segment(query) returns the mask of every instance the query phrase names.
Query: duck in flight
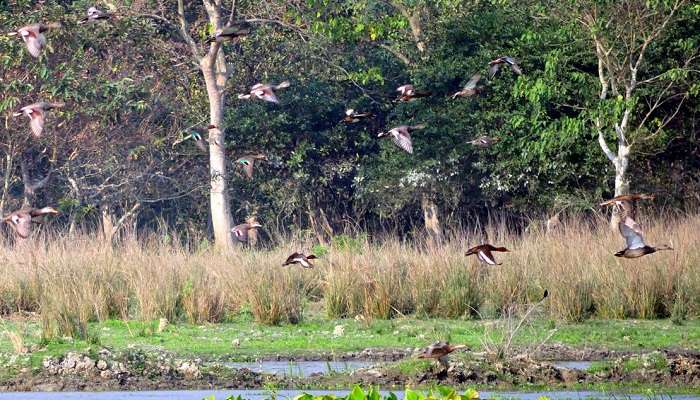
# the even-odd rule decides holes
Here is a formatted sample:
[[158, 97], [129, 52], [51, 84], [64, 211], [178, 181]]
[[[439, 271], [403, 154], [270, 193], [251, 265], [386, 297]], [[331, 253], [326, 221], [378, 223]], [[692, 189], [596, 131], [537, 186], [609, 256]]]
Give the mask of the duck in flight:
[[483, 86], [477, 86], [481, 79], [481, 75], [479, 73], [475, 73], [470, 79], [461, 90], [457, 92], [452, 95], [452, 99], [456, 99], [458, 97], [470, 97], [477, 94], [483, 90]]
[[260, 161], [261, 160], [267, 160], [267, 157], [263, 154], [255, 154], [253, 155], [248, 155], [241, 157], [236, 160], [236, 165], [240, 166], [243, 170], [245, 174], [248, 179], [253, 179], [254, 165], [256, 160]]
[[245, 223], [237, 225], [231, 229], [235, 239], [242, 243], [247, 243], [249, 236], [249, 231], [253, 229], [261, 228], [263, 226], [255, 221], [251, 223]]
[[282, 265], [282, 266], [286, 266], [296, 264], [300, 264], [304, 268], [313, 268], [314, 266], [310, 260], [318, 258], [313, 254], [306, 255], [302, 252], [295, 252], [290, 255]]
[[412, 84], [407, 84], [401, 86], [396, 89], [400, 94], [396, 101], [403, 102], [411, 101], [415, 100], [419, 98], [431, 96], [432, 93], [428, 91], [427, 92], [423, 91], [417, 91]]
[[502, 65], [505, 64], [511, 67], [511, 70], [517, 75], [522, 75], [522, 71], [521, 69], [512, 57], [507, 56], [503, 56], [489, 62], [489, 79], [493, 79], [493, 78], [499, 71]]
[[217, 30], [214, 34], [204, 42], [208, 44], [214, 42], [220, 43], [229, 41], [233, 41], [239, 38], [245, 37], [251, 33], [252, 29], [252, 25], [245, 20], [241, 20], [235, 22], [228, 26], [222, 29]]
[[204, 138], [203, 134], [207, 134], [209, 130], [218, 128], [214, 125], [209, 124], [207, 128], [197, 127], [193, 127], [189, 128], [190, 133], [173, 143], [173, 147], [187, 140], [193, 140], [198, 149], [205, 153], [208, 152], [208, 140]]
[[30, 209], [25, 208], [13, 212], [4, 217], [2, 221], [10, 225], [18, 237], [22, 239], [26, 239], [30, 236], [34, 222], [38, 224], [43, 223], [43, 218], [48, 215], [55, 215], [59, 213], [59, 211], [52, 207], [44, 207], [39, 209], [34, 208]]
[[423, 129], [425, 126], [421, 124], [412, 126], [406, 125], [402, 125], [394, 128], [386, 132], [381, 132], [376, 136], [380, 137], [390, 137], [394, 144], [408, 153], [412, 155], [413, 151], [412, 142], [410, 134], [413, 131], [419, 129]]
[[287, 81], [284, 81], [279, 84], [275, 85], [259, 83], [251, 87], [250, 93], [244, 94], [239, 94], [238, 97], [240, 99], [259, 99], [277, 104], [279, 101], [274, 91], [277, 90], [289, 87], [291, 82]]
[[35, 137], [40, 137], [43, 131], [47, 112], [54, 109], [65, 107], [64, 103], [37, 102], [23, 107], [12, 115], [15, 117], [25, 115], [30, 119], [30, 127]]
[[490, 244], [480, 244], [482, 245], [475, 246], [469, 249], [465, 254], [467, 256], [473, 255], [477, 255], [477, 258], [482, 262], [489, 265], [501, 265], [501, 263], [497, 263], [494, 256], [493, 256], [492, 252], [508, 252], [509, 250], [504, 247], [495, 247]]
[[349, 124], [359, 122], [362, 120], [370, 118], [374, 116], [371, 112], [360, 113], [353, 109], [347, 109], [345, 113], [345, 117], [341, 121]]
[[660, 251], [673, 249], [670, 245], [650, 246], [645, 242], [640, 224], [636, 222], [636, 202], [645, 199], [653, 199], [654, 195], [642, 194], [631, 194], [629, 195], [621, 195], [600, 204], [604, 206], [614, 205], [620, 213], [620, 219], [618, 223], [618, 228], [621, 235], [625, 240], [626, 247], [622, 250], [618, 251], [614, 256], [626, 258], [637, 258]]
[[104, 12], [94, 6], [88, 8], [86, 17], [77, 22], [81, 24], [107, 20], [111, 18], [112, 14]]
[[499, 137], [482, 136], [467, 142], [468, 143], [475, 146], [482, 148], [487, 148], [500, 141]]
[[467, 345], [451, 345], [447, 342], [438, 341], [438, 342], [433, 343], [429, 346], [421, 353], [416, 357], [423, 359], [435, 359], [442, 365], [446, 368], [449, 366], [448, 359], [449, 354], [455, 351], [455, 350], [467, 348]]
[[24, 26], [13, 32], [8, 33], [8, 36], [19, 35], [23, 40], [30, 55], [37, 59], [41, 54], [42, 49], [46, 46], [47, 42], [44, 33], [51, 29], [56, 29], [62, 26], [59, 22], [54, 22], [45, 24], [41, 23], [36, 23]]

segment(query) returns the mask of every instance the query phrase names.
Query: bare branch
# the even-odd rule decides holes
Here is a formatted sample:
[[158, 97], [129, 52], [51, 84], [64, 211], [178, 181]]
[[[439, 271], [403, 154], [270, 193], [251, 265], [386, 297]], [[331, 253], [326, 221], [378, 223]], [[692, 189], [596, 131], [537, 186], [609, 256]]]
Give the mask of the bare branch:
[[188, 45], [189, 45], [193, 55], [197, 59], [201, 58], [201, 54], [199, 49], [197, 45], [189, 33], [189, 29], [187, 21], [185, 16], [184, 5], [184, 0], [178, 0], [177, 4], [178, 6], [178, 14], [180, 34]]
[[227, 26], [230, 26], [233, 22], [236, 12], [236, 0], [232, 0], [232, 3], [229, 16], [227, 23]]
[[397, 58], [404, 64], [409, 67], [412, 63], [410, 59], [402, 53], [396, 49], [386, 44], [380, 43], [378, 46], [388, 51]]
[[614, 163], [616, 162], [616, 157], [609, 147], [604, 137], [601, 127], [600, 120], [597, 118], [595, 122], [598, 133], [598, 141], [601, 148], [604, 153], [609, 160]]

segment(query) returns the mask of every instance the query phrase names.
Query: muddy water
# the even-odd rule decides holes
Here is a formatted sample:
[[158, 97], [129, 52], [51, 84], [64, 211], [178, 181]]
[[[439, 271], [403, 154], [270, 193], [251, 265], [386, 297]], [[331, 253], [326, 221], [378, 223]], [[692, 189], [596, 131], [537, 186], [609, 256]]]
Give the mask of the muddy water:
[[[208, 396], [214, 395], [217, 400], [222, 400], [231, 395], [236, 396], [241, 395], [244, 400], [265, 400], [271, 398], [271, 393], [259, 390], [214, 390], [212, 391], [151, 391], [129, 392], [64, 392], [48, 393], [44, 392], [0, 393], [0, 400], [116, 400], [201, 400]], [[578, 392], [572, 391], [540, 392], [497, 392], [481, 391], [481, 399], [497, 398], [502, 399], [536, 400], [542, 396], [546, 396], [553, 400], [576, 399], [617, 399], [642, 400], [649, 399], [648, 395], [597, 392], [585, 391]], [[303, 392], [294, 390], [282, 390], [275, 393], [278, 399], [290, 399]], [[663, 400], [698, 400], [700, 396], [682, 395], [662, 395]], [[327, 394], [334, 394], [338, 396], [346, 396], [349, 391], [305, 391], [314, 395]], [[396, 392], [399, 398], [403, 397], [403, 392]]]
[[258, 373], [268, 373], [287, 376], [300, 377], [307, 377], [316, 374], [343, 373], [348, 373], [361, 368], [367, 368], [378, 363], [363, 361], [264, 361], [262, 362], [238, 362], [224, 363], [225, 366], [238, 369], [245, 368]]

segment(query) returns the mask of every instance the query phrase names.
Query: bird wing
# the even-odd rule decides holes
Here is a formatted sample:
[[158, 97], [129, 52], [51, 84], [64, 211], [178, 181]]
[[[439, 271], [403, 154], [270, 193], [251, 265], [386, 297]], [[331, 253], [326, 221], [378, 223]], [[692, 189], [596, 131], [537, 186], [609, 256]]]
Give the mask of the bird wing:
[[274, 92], [273, 92], [271, 88], [265, 88], [267, 89], [262, 89], [258, 91], [256, 91], [256, 95], [263, 100], [274, 103], [279, 103], [278, 99]]
[[489, 79], [492, 79], [500, 69], [500, 64], [496, 63], [493, 63], [489, 68], [488, 75], [489, 73]]
[[28, 52], [34, 57], [37, 58], [40, 56], [41, 50], [44, 45], [46, 41], [44, 35], [39, 33], [35, 36], [31, 35], [23, 36]]
[[204, 140], [200, 135], [198, 138], [194, 138], [195, 144], [197, 147], [199, 149], [204, 152], [208, 152], [208, 149], [206, 144], [206, 140]]
[[282, 82], [275, 86], [275, 89], [279, 89], [288, 88], [290, 86], [290, 82], [285, 80], [285, 81]]
[[628, 249], [634, 249], [646, 247], [642, 234], [641, 228], [631, 217], [626, 217], [625, 219], [620, 221], [618, 225], [621, 235], [625, 238], [626, 244]]
[[18, 236], [24, 239], [30, 236], [32, 227], [31, 216], [24, 213], [15, 213], [7, 218], [6, 220], [15, 231]]
[[392, 129], [391, 136], [393, 143], [411, 155], [413, 153], [412, 142], [409, 133], [402, 133]]
[[33, 108], [33, 113], [29, 114], [30, 118], [30, 126], [32, 131], [34, 135], [38, 137], [42, 134], [45, 122], [45, 117], [43, 112]]
[[518, 64], [513, 61], [510, 65], [513, 72], [518, 75], [522, 75], [522, 71]]
[[248, 225], [246, 224], [242, 224], [235, 226], [232, 230], [232, 231], [236, 239], [240, 242], [247, 242], [248, 240]]
[[482, 249], [478, 251], [477, 255], [480, 260], [485, 263], [489, 265], [498, 265], [498, 263], [496, 262], [494, 257], [490, 250], [486, 249]]
[[465, 90], [473, 90], [476, 86], [481, 78], [481, 75], [477, 73], [478, 74], [474, 74], [466, 84], [464, 87]]
[[624, 200], [615, 201], [615, 205], [621, 209], [621, 219], [625, 220], [624, 219], [628, 217], [632, 219], [632, 220], [636, 219], [636, 204], [634, 201]]

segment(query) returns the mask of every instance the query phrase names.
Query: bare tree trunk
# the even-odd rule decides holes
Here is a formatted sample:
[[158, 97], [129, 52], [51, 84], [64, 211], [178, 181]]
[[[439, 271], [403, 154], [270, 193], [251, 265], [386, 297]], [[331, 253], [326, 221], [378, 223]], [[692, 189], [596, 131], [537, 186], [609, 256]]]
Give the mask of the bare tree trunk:
[[115, 230], [114, 223], [114, 219], [108, 204], [103, 203], [100, 205], [101, 217], [102, 237], [105, 243], [110, 244], [112, 243], [113, 237]]
[[615, 169], [615, 196], [626, 194], [629, 194], [630, 183], [628, 174], [629, 160], [630, 146], [622, 144], [618, 144], [618, 153], [614, 161]]
[[438, 207], [427, 195], [423, 195], [421, 199], [421, 207], [423, 212], [425, 229], [428, 235], [428, 245], [440, 245], [442, 241], [442, 235], [438, 215]]

